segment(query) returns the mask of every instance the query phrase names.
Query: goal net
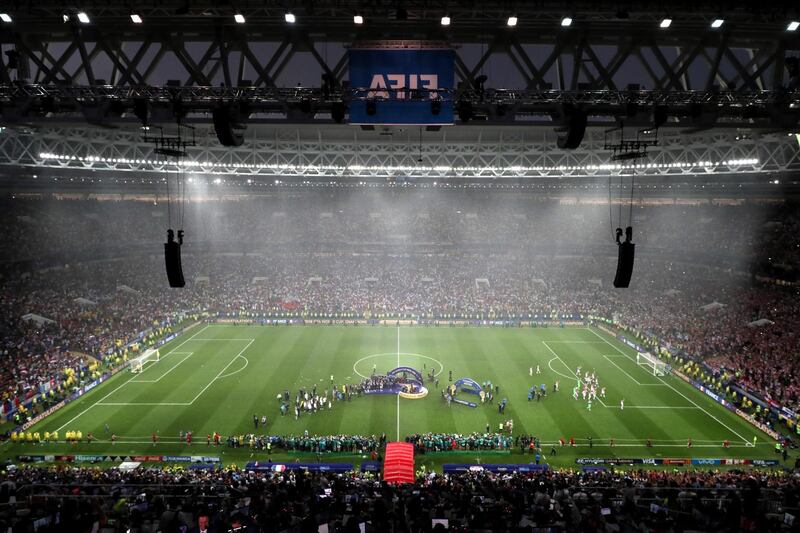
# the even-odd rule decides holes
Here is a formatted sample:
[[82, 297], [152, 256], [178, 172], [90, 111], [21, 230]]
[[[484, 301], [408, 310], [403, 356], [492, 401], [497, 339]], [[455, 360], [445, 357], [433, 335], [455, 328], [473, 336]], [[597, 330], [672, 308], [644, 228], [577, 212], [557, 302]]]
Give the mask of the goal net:
[[139, 373], [143, 371], [145, 363], [150, 362], [155, 362], [159, 360], [159, 349], [147, 349], [143, 354], [131, 360], [130, 367], [130, 371], [133, 373]]
[[667, 364], [651, 354], [643, 352], [639, 352], [637, 355], [637, 364], [647, 369], [647, 371], [655, 376], [663, 376], [667, 374], [668, 368]]

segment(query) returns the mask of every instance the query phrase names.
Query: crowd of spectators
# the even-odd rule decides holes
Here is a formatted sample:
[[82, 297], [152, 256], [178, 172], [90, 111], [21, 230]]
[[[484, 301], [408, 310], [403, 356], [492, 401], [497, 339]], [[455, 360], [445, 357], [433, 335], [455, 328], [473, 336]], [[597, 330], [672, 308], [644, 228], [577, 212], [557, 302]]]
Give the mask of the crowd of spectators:
[[[405, 438], [406, 442], [413, 444], [418, 453], [459, 450], [463, 451], [480, 450], [510, 450], [516, 444], [513, 436], [509, 434], [493, 433], [450, 434], [427, 433], [410, 435]], [[521, 441], [518, 435], [516, 443]]]
[[226, 440], [228, 447], [235, 447], [248, 446], [252, 449], [261, 450], [271, 450], [276, 447], [284, 450], [317, 453], [345, 452], [356, 453], [365, 453], [376, 452], [386, 443], [386, 435], [377, 436], [343, 435], [309, 435], [304, 435], [276, 436], [251, 434], [240, 436], [231, 436]]
[[[750, 266], [768, 264], [786, 275], [798, 264], [800, 225], [796, 205], [766, 206], [669, 205], [636, 208], [633, 213], [639, 254], [631, 290], [619, 292], [610, 287], [617, 257], [607, 234], [608, 206], [564, 205], [531, 195], [421, 194], [396, 191], [349, 193], [329, 192], [277, 195], [259, 199], [189, 205], [183, 264], [188, 286], [180, 291], [165, 290], [162, 258], [156, 253], [163, 238], [163, 206], [134, 202], [63, 201], [4, 201], [0, 214], [0, 249], [7, 261], [0, 266], [0, 388], [8, 407], [47, 387], [66, 394], [63, 384], [71, 374], [78, 380], [90, 376], [88, 354], [103, 363], [103, 371], [119, 361], [119, 348], [149, 328], [170, 329], [191, 313], [206, 311], [226, 317], [247, 318], [274, 314], [358, 318], [413, 316], [431, 320], [459, 317], [474, 319], [516, 318], [542, 320], [576, 315], [609, 317], [672, 348], [703, 359], [764, 397], [791, 408], [800, 408], [800, 391], [793, 377], [800, 371], [800, 300], [797, 288], [756, 281]], [[44, 317], [44, 323], [22, 317], [30, 313]], [[693, 231], [679, 230], [690, 219]]]
[[443, 475], [418, 471], [415, 483], [400, 485], [385, 484], [370, 473], [248, 472], [233, 470], [138, 469], [127, 473], [117, 469], [55, 468], [10, 469], [0, 487], [0, 528], [13, 527], [13, 531], [129, 531], [133, 533], [201, 531], [279, 532], [284, 531], [318, 532], [321, 525], [331, 532], [386, 531], [416, 532], [441, 531], [445, 525], [455, 531], [682, 531], [687, 529], [709, 531], [792, 531], [798, 508], [800, 482], [796, 476], [778, 472], [738, 471], [545, 471], [533, 473], [493, 473], [477, 471]]

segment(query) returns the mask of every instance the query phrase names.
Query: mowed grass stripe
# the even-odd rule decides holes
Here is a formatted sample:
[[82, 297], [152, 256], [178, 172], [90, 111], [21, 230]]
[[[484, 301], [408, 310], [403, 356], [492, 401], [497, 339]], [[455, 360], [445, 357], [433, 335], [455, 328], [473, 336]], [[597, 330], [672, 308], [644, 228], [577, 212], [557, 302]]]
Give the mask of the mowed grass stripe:
[[[689, 437], [710, 442], [739, 441], [731, 432], [699, 409], [632, 409], [633, 406], [689, 407], [696, 403], [733, 430], [751, 439], [757, 433], [761, 444], [767, 437], [676, 377], [664, 378], [675, 390], [665, 386], [639, 386], [602, 356], [613, 354], [616, 346], [625, 351], [613, 360], [641, 383], [652, 383], [653, 376], [629, 360], [636, 353], [610, 338], [611, 345], [584, 328], [520, 328], [400, 327], [400, 351], [432, 356], [444, 365], [438, 390], [431, 385], [428, 399], [400, 401], [401, 437], [414, 432], [484, 432], [487, 422], [494, 431], [500, 421], [513, 417], [516, 433], [532, 433], [549, 442], [572, 436], [582, 440], [591, 434], [599, 444], [611, 436], [620, 441], [642, 443], [648, 438], [679, 443]], [[293, 399], [298, 387], [317, 383], [319, 389], [330, 388], [331, 373], [337, 384], [359, 381], [352, 368], [356, 360], [375, 353], [390, 354], [380, 359], [379, 369], [396, 366], [397, 328], [393, 326], [362, 327], [316, 326], [296, 327], [214, 326], [207, 328], [201, 338], [256, 338], [243, 355], [250, 361], [245, 371], [215, 380], [191, 406], [95, 406], [69, 427], [104, 438], [105, 422], [118, 434], [145, 439], [139, 450], [145, 454], [151, 449], [146, 437], [157, 428], [164, 438], [177, 439], [178, 431], [192, 429], [201, 439], [209, 432], [244, 434], [253, 431], [252, 415], [268, 415], [270, 422], [265, 432], [272, 434], [316, 434], [351, 433], [396, 436], [397, 399], [393, 396], [369, 396], [335, 404], [333, 410], [304, 415], [296, 422], [292, 413], [280, 418], [276, 395], [288, 387]], [[247, 345], [245, 341], [177, 339], [163, 348], [169, 350], [185, 342], [179, 351], [196, 353], [157, 383], [127, 384], [104, 401], [128, 398], [144, 402], [175, 400], [189, 403]], [[497, 414], [497, 403], [473, 409], [459, 405], [446, 406], [439, 391], [448, 384], [448, 371], [453, 369], [453, 380], [466, 376], [481, 382], [488, 380], [500, 385], [499, 399], [509, 398], [506, 416]], [[554, 357], [541, 341], [546, 341], [565, 363], [553, 362], [554, 369], [570, 376], [578, 364], [597, 370], [601, 385], [607, 386], [606, 409], [596, 401], [590, 414], [583, 400], [576, 402], [570, 397], [574, 382], [548, 368], [548, 361]], [[123, 372], [34, 427], [40, 432], [59, 427], [132, 377]], [[526, 398], [529, 386], [546, 383], [548, 398], [529, 404]], [[718, 449], [711, 456], [755, 457], [753, 449]], [[160, 376], [171, 367], [170, 354], [151, 372]], [[425, 360], [412, 356], [401, 356], [401, 363], [421, 367]], [[632, 455], [664, 454], [657, 448], [648, 450], [642, 447]], [[543, 373], [531, 379], [527, 370], [538, 363]], [[75, 448], [59, 445], [46, 445], [56, 453], [60, 446], [66, 454]], [[551, 386], [558, 378], [562, 390], [554, 396]], [[360, 367], [366, 375], [373, 367], [367, 360]], [[241, 361], [233, 362], [226, 373], [241, 368]], [[628, 407], [620, 412], [619, 399], [624, 396]], [[477, 397], [464, 394], [463, 398], [478, 401]]]
[[[106, 399], [115, 391], [123, 387], [136, 376], [124, 371], [118, 373], [96, 387], [92, 391], [73, 401], [32, 427], [31, 431], [47, 432], [60, 431], [63, 439], [63, 432], [73, 429], [81, 429], [86, 425], [92, 425], [92, 418], [86, 419], [82, 418], [93, 410], [102, 409], [96, 404], [101, 400]], [[162, 353], [167, 354], [178, 350], [188, 343], [192, 338], [202, 334], [211, 327], [207, 325], [197, 325], [182, 336], [165, 345], [161, 349]], [[100, 415], [93, 415], [95, 424], [90, 427], [103, 426], [106, 418]]]
[[[604, 437], [623, 438], [668, 438], [669, 434], [659, 419], [654, 418], [648, 411], [640, 410], [633, 414], [630, 405], [664, 405], [672, 399], [665, 396], [663, 392], [659, 395], [653, 387], [639, 386], [626, 375], [619, 372], [602, 357], [603, 345], [585, 343], [577, 344], [561, 343], [550, 346], [566, 364], [572, 368], [571, 372], [575, 372], [579, 363], [582, 367], [582, 372], [596, 372], [600, 386], [605, 386], [607, 398], [594, 401], [592, 419], [598, 422], [597, 434]], [[587, 402], [581, 396], [577, 402], [571, 397], [574, 381], [566, 392], [570, 401], [586, 409]], [[626, 412], [617, 410], [623, 397], [630, 408]], [[647, 431], [647, 435], [642, 435], [643, 430]]]
[[439, 387], [428, 383], [429, 395], [427, 399], [401, 401], [401, 433], [423, 433], [437, 427], [437, 432], [474, 432], [481, 424], [485, 425], [485, 419], [478, 413], [469, 413], [473, 416], [460, 416], [462, 410], [475, 411], [467, 406], [455, 405], [448, 407], [442, 396], [442, 391], [446, 389], [450, 383], [448, 379], [449, 371], [453, 369], [453, 381], [459, 379], [464, 372], [459, 373], [458, 368], [464, 368], [463, 354], [459, 351], [448, 357], [456, 340], [451, 331], [441, 330], [441, 328], [431, 328], [416, 330], [412, 328], [403, 328], [401, 332], [401, 350], [412, 351], [434, 358], [442, 363], [443, 369], [439, 377]]
[[[721, 432], [727, 439], [748, 442], [753, 435], [758, 434], [763, 438], [764, 434], [728, 410], [723, 408], [711, 398], [699, 392], [688, 384], [673, 375], [662, 380], [673, 393], [683, 398], [693, 405], [700, 407], [696, 416], [701, 421], [698, 426], [707, 427], [711, 433], [710, 425], [715, 425], [717, 429], [713, 432], [716, 436]], [[635, 350], [625, 345], [618, 340], [592, 330], [592, 335], [604, 341], [609, 347], [630, 358], [635, 358]]]
[[[159, 381], [150, 383], [146, 382], [139, 382], [137, 377], [102, 401], [101, 404], [127, 403], [133, 404], [142, 403], [190, 403], [208, 382], [212, 380], [223, 367], [229, 363], [231, 356], [230, 352], [235, 349], [234, 355], [247, 343], [243, 341], [231, 341], [208, 343], [197, 340], [192, 340], [185, 344], [193, 349], [192, 364], [185, 370], [179, 369], [166, 375]], [[169, 360], [162, 360], [150, 366], [151, 372], [165, 363], [169, 369]]]

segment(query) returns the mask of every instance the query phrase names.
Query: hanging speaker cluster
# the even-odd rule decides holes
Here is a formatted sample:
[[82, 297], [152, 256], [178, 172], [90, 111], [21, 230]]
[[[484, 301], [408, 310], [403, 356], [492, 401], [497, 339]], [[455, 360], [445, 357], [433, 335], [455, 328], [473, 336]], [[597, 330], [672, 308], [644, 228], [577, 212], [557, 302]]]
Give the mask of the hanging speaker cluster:
[[621, 242], [622, 232], [622, 228], [617, 228], [618, 260], [615, 278], [613, 283], [615, 288], [628, 288], [631, 280], [634, 262], [635, 244], [631, 242], [632, 238], [632, 227], [628, 226], [625, 231], [626, 238], [624, 242]]
[[242, 102], [237, 104], [223, 104], [216, 107], [212, 110], [212, 118], [215, 132], [219, 141], [223, 146], [232, 147], [242, 146], [244, 139], [244, 131], [246, 127], [245, 122], [249, 115], [246, 104]]
[[166, 270], [170, 287], [175, 288], [181, 288], [185, 286], [185, 279], [182, 271], [181, 254], [181, 247], [183, 239], [183, 230], [178, 230], [178, 241], [175, 241], [173, 229], [168, 229], [168, 241], [164, 243], [165, 253], [165, 260]]
[[573, 150], [579, 147], [583, 139], [587, 125], [588, 116], [586, 112], [570, 104], [565, 104], [560, 110], [554, 118], [560, 122], [560, 125], [556, 127], [556, 132], [558, 136], [557, 145], [559, 148]]

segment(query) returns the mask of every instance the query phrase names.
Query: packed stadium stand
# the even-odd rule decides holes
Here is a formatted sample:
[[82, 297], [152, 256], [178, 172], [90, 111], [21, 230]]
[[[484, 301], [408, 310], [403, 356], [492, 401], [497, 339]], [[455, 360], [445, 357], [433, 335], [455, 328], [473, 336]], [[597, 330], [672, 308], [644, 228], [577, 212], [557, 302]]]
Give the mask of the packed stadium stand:
[[[652, 238], [660, 244], [637, 264], [642, 274], [635, 281], [637, 290], [621, 293], [608, 286], [614, 258], [591, 255], [605, 231], [596, 221], [605, 215], [603, 209], [544, 202], [527, 216], [524, 208], [512, 213], [507, 202], [458, 202], [456, 209], [435, 205], [417, 208], [413, 217], [399, 220], [376, 206], [340, 213], [323, 194], [294, 199], [217, 202], [207, 212], [197, 207], [195, 224], [207, 240], [185, 253], [186, 276], [193, 281], [185, 292], [167, 292], [157, 285], [164, 267], [157, 257], [130, 255], [157, 233], [158, 207], [137, 202], [41, 201], [8, 201], [2, 211], [8, 225], [19, 231], [3, 235], [5, 250], [25, 249], [24, 259], [3, 265], [4, 386], [8, 402], [24, 398], [42, 381], [62, 379], [65, 365], [88, 375], [88, 363], [74, 354], [85, 353], [112, 362], [115, 341], [129, 339], [151, 326], [170, 327], [187, 314], [205, 312], [240, 317], [285, 313], [349, 317], [413, 315], [431, 319], [448, 316], [521, 318], [531, 314], [614, 316], [625, 326], [674, 347], [707, 365], [707, 372], [723, 373], [765, 398], [795, 409], [800, 399], [793, 377], [797, 369], [796, 349], [800, 330], [797, 290], [775, 282], [795, 276], [793, 269], [780, 269], [783, 278], [774, 277], [777, 266], [795, 265], [800, 248], [796, 206], [693, 206], [640, 208], [637, 216], [654, 229], [639, 242]], [[701, 221], [682, 231], [680, 222], [688, 218]], [[30, 313], [49, 319], [41, 323], [22, 318]], [[358, 194], [346, 196], [349, 207], [361, 200]], [[771, 322], [758, 327], [748, 325], [762, 318]], [[306, 213], [330, 213], [332, 217], [308, 217]], [[702, 308], [715, 301], [724, 304], [717, 309]], [[247, 254], [236, 250], [245, 243], [250, 243]], [[363, 228], [372, 236], [358, 239]], [[418, 203], [411, 193], [405, 201]], [[475, 282], [487, 278], [486, 287]]]
[[245, 525], [247, 531], [317, 531], [320, 523], [336, 531], [442, 531], [436, 520], [458, 531], [639, 531], [643, 530], [768, 531], [791, 530], [782, 512], [796, 509], [799, 487], [796, 477], [778, 473], [726, 472], [667, 472], [643, 471], [594, 473], [550, 472], [543, 474], [492, 474], [479, 472], [451, 475], [420, 472], [415, 484], [385, 485], [371, 474], [247, 473], [235, 470], [213, 471], [179, 471], [151, 470], [126, 473], [112, 470], [31, 468], [8, 473], [0, 490], [1, 520], [19, 530], [58, 531], [120, 530], [135, 531], [194, 531], [205, 522], [210, 531], [228, 531]]
[[27, 0], [0, 4], [0, 533], [192, 533], [787, 532], [800, 530], [800, 14], [797, 2], [742, 0], [693, 2], [446, 0], [85, 1]]

